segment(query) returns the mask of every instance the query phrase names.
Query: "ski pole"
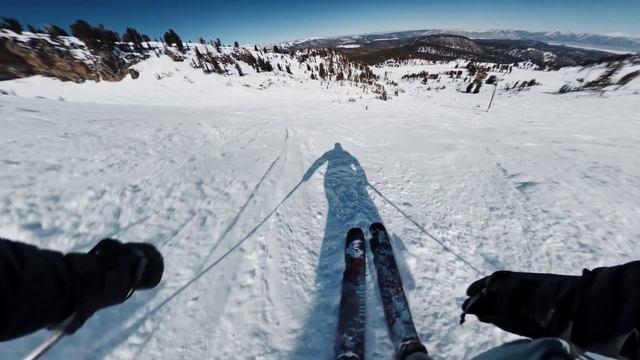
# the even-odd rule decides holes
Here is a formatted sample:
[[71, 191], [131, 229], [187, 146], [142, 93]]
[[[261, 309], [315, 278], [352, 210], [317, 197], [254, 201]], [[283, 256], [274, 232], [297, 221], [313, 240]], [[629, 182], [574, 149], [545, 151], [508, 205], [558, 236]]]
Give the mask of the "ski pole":
[[23, 360], [34, 360], [38, 359], [46, 353], [62, 339], [66, 333], [67, 328], [71, 322], [75, 319], [76, 314], [74, 313], [56, 327], [53, 334], [32, 351], [32, 352], [25, 356]]
[[492, 104], [497, 88], [497, 82], [496, 82], [490, 101], [490, 102], [486, 111], [487, 112], [488, 112]]

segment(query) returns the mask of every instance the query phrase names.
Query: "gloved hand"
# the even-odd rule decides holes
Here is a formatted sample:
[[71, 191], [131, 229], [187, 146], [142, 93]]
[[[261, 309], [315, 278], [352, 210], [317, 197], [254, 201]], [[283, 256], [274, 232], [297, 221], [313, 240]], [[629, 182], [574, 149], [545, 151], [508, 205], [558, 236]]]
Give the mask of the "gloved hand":
[[480, 321], [493, 324], [506, 331], [532, 338], [553, 336], [558, 337], [564, 337], [569, 336], [571, 321], [578, 308], [580, 297], [578, 283], [580, 276], [568, 276], [548, 274], [522, 273], [506, 271], [498, 271], [491, 275], [476, 281], [470, 285], [467, 291], [468, 298], [462, 305], [463, 312], [460, 323], [464, 322], [466, 313], [476, 315]]
[[466, 314], [475, 314], [480, 321], [493, 324], [507, 331], [530, 338], [557, 337], [568, 341], [583, 349], [611, 357], [640, 360], [640, 287], [637, 282], [640, 277], [640, 260], [616, 266], [596, 268], [590, 271], [585, 269], [581, 276], [523, 273], [504, 271], [499, 271], [475, 282], [468, 288], [467, 293], [470, 297], [463, 305], [462, 323]]
[[73, 300], [74, 306], [72, 318], [65, 328], [66, 333], [74, 333], [97, 310], [124, 302], [137, 289], [149, 289], [154, 287], [160, 282], [164, 268], [163, 257], [153, 245], [144, 243], [125, 243], [112, 239], [105, 239], [100, 242], [86, 254], [69, 254], [65, 257], [71, 269], [73, 282]]

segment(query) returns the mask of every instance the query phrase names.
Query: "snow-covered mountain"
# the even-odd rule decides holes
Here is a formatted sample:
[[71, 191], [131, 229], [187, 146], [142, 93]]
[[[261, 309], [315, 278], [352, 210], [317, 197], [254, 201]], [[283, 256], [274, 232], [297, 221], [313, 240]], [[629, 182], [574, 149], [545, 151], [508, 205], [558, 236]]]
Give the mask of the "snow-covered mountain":
[[[578, 33], [563, 31], [537, 32], [518, 30], [489, 30], [485, 31], [445, 31], [447, 32], [461, 35], [476, 39], [500, 39], [517, 40], [519, 39], [540, 41], [552, 44], [557, 44], [578, 46], [598, 49], [627, 52], [640, 52], [640, 38], [636, 37], [617, 35], [606, 35], [583, 33]], [[429, 31], [426, 33], [433, 33], [433, 31]]]
[[336, 47], [346, 43], [366, 44], [376, 40], [386, 39], [401, 42], [411, 41], [423, 36], [442, 34], [448, 34], [464, 36], [473, 39], [512, 40], [534, 40], [553, 44], [568, 45], [621, 52], [640, 52], [640, 38], [636, 37], [619, 35], [605, 35], [554, 31], [548, 32], [536, 32], [520, 30], [459, 30], [431, 29], [429, 30], [418, 30], [355, 35], [324, 38], [319, 38], [309, 41], [290, 42], [284, 45], [300, 46]]
[[[0, 34], [0, 41], [12, 49], [19, 49], [9, 66], [5, 66], [3, 76], [17, 77], [21, 80], [0, 82], [0, 93], [23, 96], [82, 101], [145, 103], [161, 95], [165, 104], [191, 104], [208, 107], [212, 98], [225, 98], [225, 92], [232, 91], [248, 96], [255, 90], [261, 91], [293, 86], [298, 83], [339, 93], [350, 94], [346, 100], [353, 98], [355, 89], [360, 89], [359, 97], [393, 99], [405, 93], [402, 82], [392, 81], [377, 69], [393, 65], [405, 70], [406, 64], [455, 64], [460, 69], [452, 80], [457, 88], [466, 87], [468, 83], [485, 79], [495, 71], [502, 72], [506, 69], [542, 69], [561, 60], [561, 56], [552, 52], [529, 47], [529, 41], [514, 47], [511, 42], [504, 44], [497, 40], [479, 44], [468, 38], [456, 35], [429, 35], [421, 38], [408, 48], [393, 49], [378, 54], [377, 66], [367, 65], [348, 52], [353, 49], [342, 49], [345, 53], [331, 49], [302, 49], [289, 52], [280, 52], [276, 49], [235, 47], [186, 42], [184, 51], [157, 42], [148, 42], [141, 51], [116, 49], [106, 54], [89, 49], [78, 39], [71, 37], [59, 37], [53, 40], [41, 34], [12, 35], [6, 32]], [[604, 88], [615, 89], [618, 85], [617, 78], [628, 74], [633, 81], [633, 67], [638, 61], [637, 55], [603, 60], [606, 67], [614, 70], [609, 76], [615, 80], [601, 83]], [[557, 83], [558, 76], [551, 76], [550, 91], [558, 91], [565, 84], [575, 91], [583, 88], [575, 84], [576, 76], [568, 77], [564, 76], [565, 82]], [[472, 59], [506, 59], [514, 59], [513, 64], [483, 65], [477, 71]], [[451, 76], [445, 70], [435, 74], [416, 76], [437, 89], [442, 85], [427, 80], [439, 80], [440, 76]], [[229, 83], [240, 82], [244, 89], [228, 89], [210, 84]], [[119, 77], [106, 77], [103, 63], [118, 64], [107, 74], [120, 74]], [[604, 70], [589, 71], [583, 81], [595, 80]], [[78, 84], [61, 85], [61, 81], [72, 80]], [[412, 74], [410, 65], [402, 76]], [[25, 77], [32, 74], [38, 74], [46, 78]], [[30, 46], [35, 46], [35, 51], [30, 51]], [[542, 74], [531, 76], [539, 79]], [[116, 57], [116, 61], [106, 60]]]
[[[57, 79], [54, 74], [22, 75], [0, 83], [0, 236], [62, 251], [86, 251], [104, 236], [155, 244], [165, 256], [164, 281], [155, 290], [138, 292], [122, 305], [97, 312], [79, 331], [59, 342], [49, 353], [51, 359], [323, 359], [332, 357], [344, 260], [344, 237], [349, 228], [382, 220], [389, 230], [418, 333], [434, 359], [466, 359], [515, 337], [472, 318], [460, 327], [460, 306], [469, 283], [499, 269], [576, 274], [587, 268], [638, 260], [640, 192], [639, 132], [640, 57], [625, 56], [552, 71], [528, 61], [496, 64], [457, 58], [445, 60], [391, 58], [369, 66], [333, 49], [307, 49], [294, 52], [188, 43], [183, 50], [151, 42], [132, 59], [121, 81]], [[390, 359], [392, 352], [373, 271], [367, 272], [367, 359]], [[21, 358], [50, 334], [44, 331], [0, 345], [0, 358]], [[419, 45], [464, 54], [477, 41], [436, 36]], [[74, 38], [52, 44], [64, 53], [67, 40], [87, 56], [61, 56], [61, 67], [85, 61], [92, 77], [95, 54]], [[494, 41], [491, 45], [513, 51], [512, 45]], [[532, 48], [529, 56], [552, 56]], [[28, 36], [14, 46], [28, 46]], [[377, 36], [379, 44], [393, 37]]]

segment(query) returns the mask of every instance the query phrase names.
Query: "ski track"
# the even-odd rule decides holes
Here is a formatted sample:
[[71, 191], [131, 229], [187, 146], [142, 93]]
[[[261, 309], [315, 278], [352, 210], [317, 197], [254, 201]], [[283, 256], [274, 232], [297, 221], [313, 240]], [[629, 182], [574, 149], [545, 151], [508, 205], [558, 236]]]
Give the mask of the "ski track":
[[[526, 93], [498, 91], [490, 113], [477, 110], [490, 94], [486, 88], [476, 98], [457, 93], [451, 84], [446, 91], [428, 92], [408, 87], [408, 93], [386, 102], [359, 96], [355, 104], [347, 101], [357, 91], [348, 86], [321, 90], [287, 81], [258, 95], [230, 81], [228, 87], [242, 96], [211, 108], [89, 104], [0, 96], [0, 235], [63, 251], [88, 251], [102, 236], [153, 243], [163, 251], [166, 265], [164, 280], [157, 289], [137, 293], [123, 305], [98, 312], [83, 328], [54, 347], [47, 358], [172, 359], [330, 359], [337, 321], [344, 242], [342, 227], [360, 225], [367, 236], [368, 222], [380, 217], [388, 229], [418, 333], [435, 359], [465, 359], [516, 337], [471, 319], [459, 327], [460, 308], [467, 286], [478, 277], [500, 269], [578, 274], [584, 268], [617, 264], [640, 258], [635, 242], [639, 238], [640, 168], [637, 163], [640, 103], [631, 90], [599, 96], [587, 94], [551, 95], [560, 73], [535, 72], [545, 86]], [[368, 254], [366, 354], [369, 359], [389, 359], [392, 353], [372, 260]], [[49, 334], [45, 330], [0, 346], [0, 358], [20, 358]], [[331, 151], [338, 141], [347, 153], [318, 167], [309, 179], [301, 181], [316, 159]], [[388, 68], [390, 79], [398, 79], [407, 69]], [[355, 174], [352, 158], [360, 163], [363, 173]], [[528, 79], [531, 73], [513, 74]]]

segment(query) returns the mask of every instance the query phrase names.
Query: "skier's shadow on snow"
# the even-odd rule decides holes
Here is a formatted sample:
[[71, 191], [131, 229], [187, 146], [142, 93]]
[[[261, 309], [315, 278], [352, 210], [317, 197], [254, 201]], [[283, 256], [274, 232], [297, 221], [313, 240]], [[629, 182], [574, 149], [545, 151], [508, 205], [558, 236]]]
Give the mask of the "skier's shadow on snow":
[[325, 229], [317, 267], [315, 285], [316, 295], [298, 338], [296, 347], [291, 358], [317, 358], [333, 346], [336, 332], [339, 299], [341, 290], [342, 272], [344, 268], [344, 256], [345, 236], [350, 228], [359, 227], [366, 232], [372, 222], [381, 222], [381, 217], [367, 190], [367, 177], [358, 160], [337, 142], [333, 149], [325, 153], [312, 164], [303, 177], [303, 181], [307, 181], [323, 164], [327, 163], [326, 171], [324, 175], [324, 187], [328, 208]]

